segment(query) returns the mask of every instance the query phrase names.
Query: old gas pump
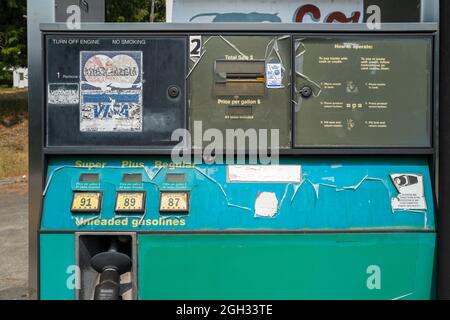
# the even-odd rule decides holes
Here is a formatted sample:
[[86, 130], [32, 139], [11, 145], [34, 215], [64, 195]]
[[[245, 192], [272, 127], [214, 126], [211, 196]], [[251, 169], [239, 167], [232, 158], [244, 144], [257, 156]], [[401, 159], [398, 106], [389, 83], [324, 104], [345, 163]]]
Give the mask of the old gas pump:
[[374, 30], [363, 24], [218, 24], [83, 24], [75, 31], [62, 24], [41, 24], [43, 59], [41, 90], [42, 105], [34, 104], [44, 115], [38, 126], [42, 129], [42, 208], [39, 214], [37, 261], [40, 299], [376, 299], [435, 299], [436, 269], [435, 177], [437, 166], [437, 23], [382, 24]]

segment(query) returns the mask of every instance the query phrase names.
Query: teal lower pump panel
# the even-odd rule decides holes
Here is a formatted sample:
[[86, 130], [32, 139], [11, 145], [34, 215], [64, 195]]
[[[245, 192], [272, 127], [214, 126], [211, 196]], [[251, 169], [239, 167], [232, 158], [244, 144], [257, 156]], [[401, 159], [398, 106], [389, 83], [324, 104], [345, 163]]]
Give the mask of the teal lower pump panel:
[[80, 270], [83, 279], [92, 286], [100, 281], [91, 275], [92, 266], [80, 267], [94, 250], [112, 250], [95, 236], [116, 235], [130, 234], [135, 240], [126, 251], [132, 264], [129, 282], [133, 282], [133, 297], [143, 299], [428, 299], [434, 298], [435, 244], [436, 240], [434, 202], [428, 165], [424, 158], [309, 157], [301, 158], [282, 158], [278, 166], [250, 165], [214, 165], [183, 163], [172, 163], [169, 158], [151, 157], [58, 158], [50, 160], [45, 190], [40, 240], [40, 296], [44, 299], [70, 299], [91, 297], [91, 293], [77, 293], [71, 281], [76, 281], [75, 270]]
[[40, 264], [41, 282], [40, 286], [41, 290], [40, 295], [40, 299], [53, 300], [72, 300], [75, 298], [76, 278], [75, 249], [75, 239], [74, 234], [40, 234]]
[[140, 298], [145, 299], [331, 299], [428, 299], [434, 297], [432, 285], [435, 238], [434, 234], [390, 234], [318, 234], [188, 235], [141, 235], [139, 241], [139, 264]]

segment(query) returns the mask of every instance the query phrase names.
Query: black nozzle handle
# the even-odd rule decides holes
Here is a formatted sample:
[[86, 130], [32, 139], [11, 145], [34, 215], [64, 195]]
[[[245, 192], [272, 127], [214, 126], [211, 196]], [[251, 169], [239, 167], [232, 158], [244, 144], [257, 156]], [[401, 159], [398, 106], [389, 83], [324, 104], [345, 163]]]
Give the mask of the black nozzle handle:
[[117, 269], [112, 268], [108, 268], [103, 271], [100, 276], [99, 284], [95, 287], [94, 296], [94, 300], [121, 300], [120, 293], [120, 275]]

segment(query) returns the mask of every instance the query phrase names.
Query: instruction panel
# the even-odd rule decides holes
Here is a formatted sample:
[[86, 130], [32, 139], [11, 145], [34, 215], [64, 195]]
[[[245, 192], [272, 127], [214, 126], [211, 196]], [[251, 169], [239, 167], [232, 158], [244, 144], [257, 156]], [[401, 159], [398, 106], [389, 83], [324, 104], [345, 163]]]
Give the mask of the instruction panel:
[[426, 147], [430, 146], [430, 130], [431, 54], [432, 44], [430, 38], [405, 38], [389, 39], [350, 37], [346, 38], [316, 38], [296, 39], [295, 44], [295, 145], [299, 147], [304, 146], [387, 146]]

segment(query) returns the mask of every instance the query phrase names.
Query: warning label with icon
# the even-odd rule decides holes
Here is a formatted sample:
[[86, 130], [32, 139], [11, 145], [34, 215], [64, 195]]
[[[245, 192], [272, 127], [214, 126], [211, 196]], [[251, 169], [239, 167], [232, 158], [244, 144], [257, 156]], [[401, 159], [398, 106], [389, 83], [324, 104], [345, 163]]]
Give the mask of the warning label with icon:
[[399, 194], [398, 196], [391, 199], [391, 205], [393, 210], [421, 210], [419, 211], [427, 210], [426, 199], [425, 201], [424, 193], [423, 176], [414, 174], [391, 174], [390, 176]]

